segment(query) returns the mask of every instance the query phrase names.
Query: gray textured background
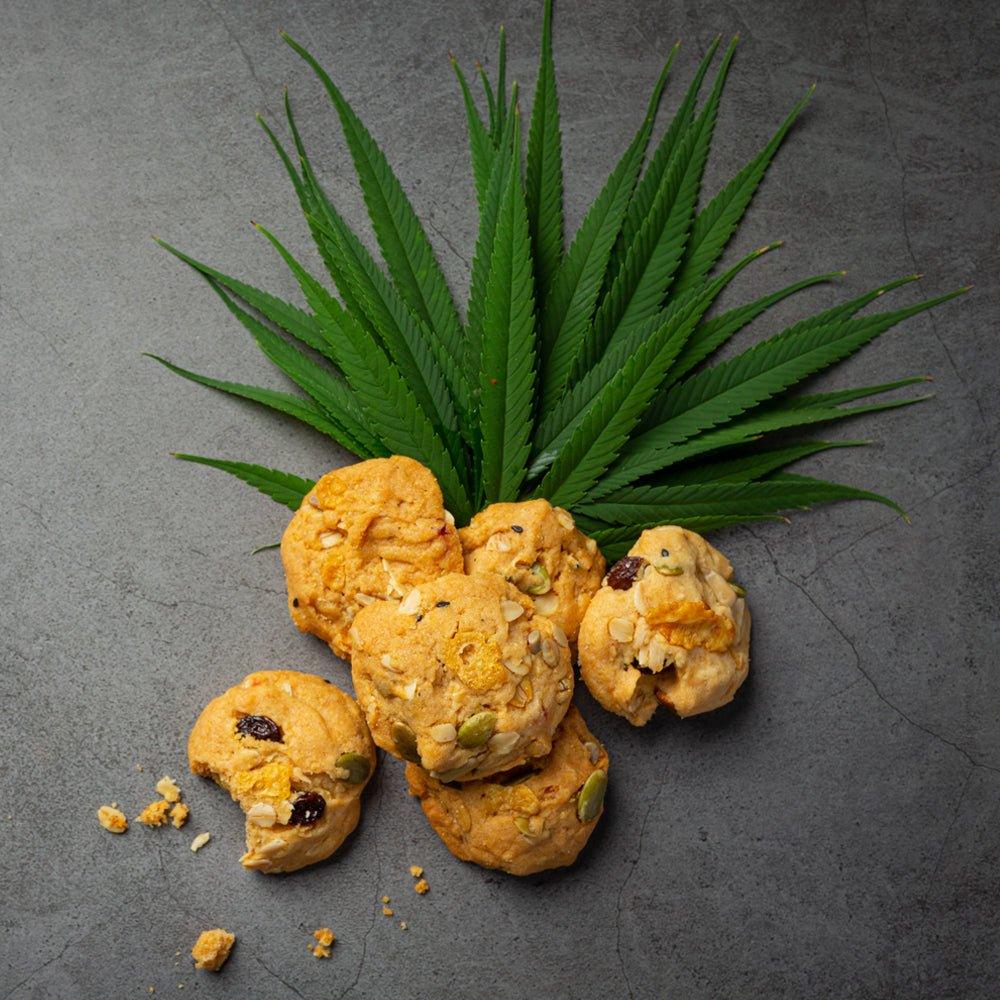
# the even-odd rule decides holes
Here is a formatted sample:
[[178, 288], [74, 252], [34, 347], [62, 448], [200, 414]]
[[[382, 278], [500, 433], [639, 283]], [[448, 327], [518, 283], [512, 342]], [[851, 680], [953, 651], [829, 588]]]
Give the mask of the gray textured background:
[[[241, 815], [221, 791], [185, 775], [184, 736], [203, 703], [252, 669], [283, 664], [346, 679], [344, 668], [287, 621], [277, 554], [247, 555], [280, 535], [286, 516], [270, 502], [220, 474], [170, 461], [171, 448], [255, 460], [314, 475], [345, 459], [307, 430], [175, 379], [139, 355], [151, 349], [200, 371], [280, 385], [208, 289], [149, 242], [152, 233], [290, 297], [293, 285], [248, 220], [262, 220], [304, 251], [308, 242], [282, 172], [252, 121], [255, 111], [277, 112], [287, 82], [328, 185], [351, 222], [362, 224], [362, 206], [334, 120], [316, 82], [275, 34], [284, 27], [308, 43], [341, 83], [397, 166], [455, 287], [463, 293], [475, 225], [460, 107], [445, 55], [492, 56], [495, 25], [507, 23], [515, 78], [533, 80], [538, 18], [536, 3], [227, 3], [6, 2], [0, 68], [0, 334], [4, 377], [0, 403], [0, 666], [3, 682], [0, 998], [125, 997], [157, 993], [284, 997], [989, 997], [1000, 991], [997, 539], [998, 32], [993, 3], [563, 2], [555, 27], [572, 227], [634, 127], [661, 58], [676, 37], [685, 42], [674, 79], [683, 81], [715, 31], [743, 33], [709, 171], [710, 192], [745, 160], [813, 79], [821, 85], [812, 106], [766, 180], [734, 251], [783, 237], [788, 245], [742, 275], [729, 301], [742, 300], [811, 272], [849, 267], [843, 289], [811, 289], [775, 312], [758, 331], [899, 274], [922, 270], [928, 294], [972, 280], [975, 293], [894, 331], [844, 366], [827, 384], [854, 384], [933, 372], [937, 401], [833, 432], [882, 443], [813, 460], [809, 468], [892, 494], [913, 514], [911, 527], [877, 505], [846, 505], [716, 537], [749, 587], [755, 620], [752, 676], [734, 706], [702, 720], [659, 719], [641, 732], [576, 698], [613, 755], [609, 812], [581, 862], [570, 872], [518, 881], [453, 861], [403, 791], [401, 767], [387, 761], [370, 790], [360, 831], [331, 864], [281, 879], [241, 871]], [[162, 772], [179, 775], [194, 814], [187, 829], [104, 834], [93, 819], [97, 804], [116, 798], [134, 817]], [[199, 929], [221, 924], [240, 940], [221, 978], [193, 973], [187, 953]], [[305, 951], [311, 929], [323, 923], [339, 935], [332, 960], [318, 963]], [[406, 867], [425, 865], [433, 892], [416, 898]], [[389, 894], [408, 931], [380, 915], [380, 894]], [[197, 856], [186, 845], [203, 828], [215, 839]]]

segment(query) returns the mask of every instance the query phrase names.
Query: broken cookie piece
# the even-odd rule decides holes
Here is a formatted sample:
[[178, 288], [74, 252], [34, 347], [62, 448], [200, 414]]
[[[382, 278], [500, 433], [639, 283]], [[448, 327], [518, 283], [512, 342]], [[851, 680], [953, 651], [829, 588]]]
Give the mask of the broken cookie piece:
[[219, 971], [228, 958], [235, 940], [235, 935], [221, 928], [202, 931], [191, 952], [196, 968], [213, 972]]
[[166, 799], [162, 799], [150, 804], [142, 810], [138, 817], [136, 817], [137, 821], [149, 827], [159, 827], [164, 825], [167, 821], [170, 808], [170, 804]]
[[331, 949], [337, 938], [329, 927], [322, 927], [316, 929], [313, 933], [316, 943], [308, 948], [317, 959], [329, 958], [331, 953]]
[[187, 748], [192, 772], [218, 782], [240, 805], [246, 814], [247, 851], [241, 859], [243, 866], [267, 873], [293, 871], [329, 857], [355, 828], [360, 816], [360, 795], [374, 768], [375, 750], [363, 716], [353, 699], [322, 678], [294, 671], [274, 670], [255, 673], [208, 704], [192, 729]]
[[158, 794], [164, 799], [171, 803], [176, 803], [180, 801], [181, 795], [180, 789], [174, 780], [168, 776], [164, 776], [155, 786]]
[[177, 802], [173, 805], [170, 811], [170, 819], [173, 826], [179, 829], [184, 826], [189, 816], [190, 810], [186, 804]]
[[121, 834], [127, 831], [128, 827], [128, 822], [126, 817], [122, 811], [113, 804], [100, 806], [97, 812], [97, 816], [100, 824], [104, 829], [112, 833]]

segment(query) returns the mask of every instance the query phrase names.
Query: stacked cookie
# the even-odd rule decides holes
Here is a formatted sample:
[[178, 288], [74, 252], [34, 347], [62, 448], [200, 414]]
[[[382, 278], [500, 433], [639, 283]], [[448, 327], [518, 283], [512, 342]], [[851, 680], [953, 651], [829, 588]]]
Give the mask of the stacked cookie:
[[[311, 690], [304, 675], [270, 671], [250, 678], [207, 708], [191, 736], [191, 767], [223, 784], [247, 811], [248, 851], [243, 864], [266, 871], [289, 870], [330, 855], [358, 821], [358, 796], [375, 763], [370, 741], [407, 763], [408, 786], [446, 846], [460, 858], [521, 876], [573, 863], [602, 815], [609, 756], [571, 704], [577, 650], [583, 677], [600, 704], [641, 726], [660, 702], [687, 716], [729, 701], [746, 674], [749, 618], [727, 561], [698, 536], [677, 527], [644, 532], [631, 554], [608, 572], [598, 546], [578, 529], [569, 513], [542, 500], [493, 504], [458, 531], [431, 473], [414, 460], [394, 455], [335, 470], [316, 482], [286, 530], [281, 546], [292, 620], [350, 662], [359, 712], [338, 708], [336, 719], [321, 705], [349, 697], [326, 683], [313, 719], [298, 703]], [[294, 804], [304, 793], [322, 798], [324, 809], [313, 823], [295, 821]], [[246, 721], [265, 716], [281, 733], [279, 740]], [[263, 695], [278, 684], [274, 705]]]

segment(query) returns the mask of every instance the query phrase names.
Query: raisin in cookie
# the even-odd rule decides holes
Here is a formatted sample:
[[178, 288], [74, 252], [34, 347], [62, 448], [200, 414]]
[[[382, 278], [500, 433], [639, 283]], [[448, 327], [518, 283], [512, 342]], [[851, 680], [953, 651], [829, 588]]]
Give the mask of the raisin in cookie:
[[372, 772], [376, 757], [370, 734], [358, 706], [347, 694], [318, 676], [285, 670], [258, 671], [206, 705], [189, 736], [188, 751], [191, 771], [214, 780], [236, 799], [246, 814], [247, 853], [240, 860], [245, 867], [269, 873], [293, 871], [331, 856], [354, 829], [360, 817], [360, 795]]
[[663, 526], [645, 531], [625, 558], [614, 564], [584, 617], [578, 641], [581, 677], [594, 697], [607, 709], [627, 718], [633, 725], [644, 725], [660, 703], [684, 717], [706, 712], [728, 703], [748, 674], [751, 619], [744, 599], [729, 581], [733, 570], [728, 560], [700, 536], [677, 526]]
[[441, 491], [431, 472], [411, 458], [395, 456], [362, 462], [329, 472], [316, 483], [290, 522], [281, 543], [291, 617], [298, 628], [325, 640], [337, 655], [346, 658], [350, 655], [349, 629], [357, 610], [375, 600], [401, 596], [418, 583], [463, 568], [461, 547], [451, 514], [444, 509]]
[[397, 757], [416, 762], [444, 780], [473, 780], [548, 754], [553, 733], [567, 709], [573, 690], [573, 670], [566, 636], [547, 619], [535, 614], [531, 600], [499, 577], [450, 574], [412, 590], [401, 603], [378, 602], [360, 611], [353, 626], [352, 674], [358, 700], [367, 717], [375, 742]]
[[562, 508], [553, 508], [547, 500], [539, 499], [518, 503], [497, 503], [486, 508], [459, 532], [464, 552], [466, 574], [494, 573], [501, 576], [532, 598], [537, 612], [551, 619], [575, 642], [583, 615], [604, 574], [605, 564], [596, 544], [576, 528], [572, 516]]
[[411, 794], [417, 797], [431, 825], [454, 856], [490, 868], [498, 868], [515, 875], [527, 875], [572, 864], [588, 840], [602, 814], [609, 759], [604, 747], [590, 732], [578, 711], [571, 706], [555, 735], [550, 756], [514, 770], [478, 781], [447, 785], [411, 763], [406, 771]]

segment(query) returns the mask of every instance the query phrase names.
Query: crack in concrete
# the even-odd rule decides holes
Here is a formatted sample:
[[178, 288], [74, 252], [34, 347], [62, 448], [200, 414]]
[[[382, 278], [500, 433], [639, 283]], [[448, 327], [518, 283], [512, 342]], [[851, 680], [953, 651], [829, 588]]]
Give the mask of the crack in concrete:
[[620, 972], [625, 982], [630, 1000], [634, 1000], [634, 993], [622, 952], [621, 941], [622, 930], [621, 925], [624, 892], [638, 865], [642, 855], [646, 830], [651, 813], [657, 804], [666, 784], [661, 784], [656, 793], [651, 800], [640, 827], [636, 853], [627, 873], [618, 890], [616, 904], [616, 951]]
[[468, 258], [462, 254], [447, 235], [432, 221], [428, 217], [427, 224], [433, 231], [446, 245], [457, 259], [461, 261], [467, 268], [471, 266]]
[[765, 540], [747, 525], [743, 525], [744, 530], [753, 537], [764, 550], [772, 564], [776, 576], [793, 586], [834, 630], [851, 650], [855, 659], [855, 668], [867, 682], [878, 699], [911, 726], [957, 752], [974, 768], [979, 768], [1000, 774], [1000, 768], [975, 759], [965, 748], [914, 720], [884, 695], [873, 678], [862, 664], [862, 658], [854, 642], [806, 589], [802, 584], [785, 574], [780, 568], [776, 558]]
[[[1000, 449], [999, 447], [991, 451], [982, 465], [956, 480], [949, 483], [923, 498], [920, 503], [910, 506], [909, 510], [914, 512], [923, 510], [933, 501], [945, 493], [975, 478], [992, 466]], [[871, 536], [897, 523], [898, 517], [893, 515], [866, 531], [849, 543], [822, 559], [802, 580], [803, 584], [807, 582], [825, 566], [841, 555], [846, 553]]]
[[19, 982], [8, 992], [4, 994], [2, 1000], [7, 1000], [25, 986], [38, 975], [51, 965], [60, 960], [69, 948], [83, 940], [86, 935], [84, 934], [79, 937], [66, 942], [57, 954], [47, 960], [33, 970], [23, 979]]
[[379, 835], [380, 821], [384, 797], [384, 782], [380, 780], [378, 788], [378, 804], [372, 824], [373, 828], [372, 836], [376, 862], [376, 895], [372, 905], [372, 918], [362, 938], [362, 955], [354, 979], [339, 995], [337, 1000], [343, 1000], [357, 985], [363, 973], [367, 956], [368, 941], [376, 923], [382, 906], [379, 896], [383, 874], [382, 860]]
[[304, 995], [294, 986], [283, 978], [258, 957], [255, 955], [251, 955], [252, 960], [269, 974], [272, 978], [281, 983], [296, 996], [301, 998], [301, 1000], [305, 1000]]
[[[909, 225], [907, 184], [908, 172], [900, 150], [891, 118], [888, 101], [882, 86], [874, 70], [872, 38], [867, 0], [860, 0], [863, 24], [866, 38], [868, 74], [880, 100], [891, 149], [899, 170], [900, 217], [905, 245], [915, 270], [921, 271], [913, 247]], [[933, 333], [955, 375], [976, 407], [983, 425], [989, 426], [981, 401], [973, 391], [956, 362], [947, 344], [941, 336], [933, 312], [928, 312], [927, 316]]]
[[219, 11], [215, 8], [213, 4], [205, 0], [205, 4], [222, 26], [225, 32], [235, 46], [247, 68], [250, 76], [257, 86], [263, 100], [267, 100], [267, 91], [263, 83], [258, 76], [254, 63], [243, 43], [230, 27], [228, 23]]

